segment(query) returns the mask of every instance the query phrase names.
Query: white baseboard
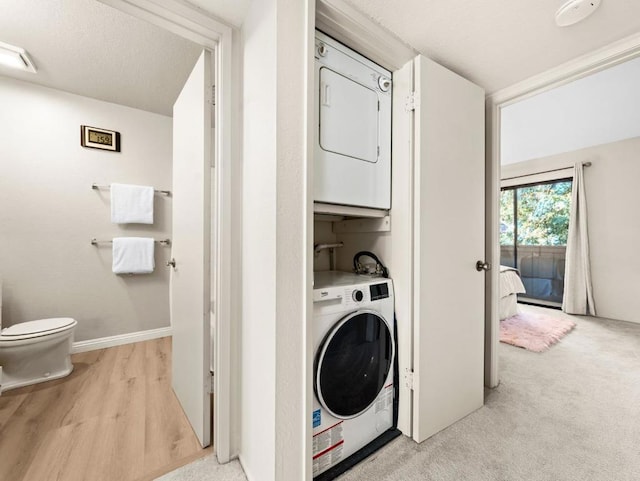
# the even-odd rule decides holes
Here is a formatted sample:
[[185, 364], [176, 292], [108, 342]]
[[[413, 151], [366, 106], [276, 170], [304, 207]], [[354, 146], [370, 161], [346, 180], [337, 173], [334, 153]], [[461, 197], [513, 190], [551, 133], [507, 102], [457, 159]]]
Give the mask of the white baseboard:
[[127, 344], [165, 337], [172, 335], [172, 327], [165, 327], [156, 329], [149, 330], [130, 333], [84, 341], [74, 342], [72, 348], [71, 352], [76, 353], [90, 351]]

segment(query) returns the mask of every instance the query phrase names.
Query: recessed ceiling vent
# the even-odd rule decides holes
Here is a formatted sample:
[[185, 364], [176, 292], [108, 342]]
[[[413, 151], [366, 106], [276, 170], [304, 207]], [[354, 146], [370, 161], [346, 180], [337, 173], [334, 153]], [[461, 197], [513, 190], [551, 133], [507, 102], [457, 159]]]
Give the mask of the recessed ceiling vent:
[[569, 26], [577, 23], [583, 20], [589, 16], [599, 7], [601, 0], [570, 0], [559, 8], [555, 15], [556, 24], [561, 27]]

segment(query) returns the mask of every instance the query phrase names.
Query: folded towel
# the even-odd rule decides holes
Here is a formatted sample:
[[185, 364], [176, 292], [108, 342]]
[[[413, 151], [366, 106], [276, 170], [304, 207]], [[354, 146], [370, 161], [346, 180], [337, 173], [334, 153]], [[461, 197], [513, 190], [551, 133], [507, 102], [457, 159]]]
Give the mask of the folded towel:
[[139, 274], [152, 273], [155, 267], [154, 256], [154, 239], [150, 238], [127, 237], [113, 238], [113, 247], [112, 256], [113, 260], [112, 267], [113, 272], [117, 274]]
[[118, 224], [129, 223], [153, 224], [153, 210], [154, 188], [149, 186], [143, 186], [123, 184], [111, 184], [111, 221]]

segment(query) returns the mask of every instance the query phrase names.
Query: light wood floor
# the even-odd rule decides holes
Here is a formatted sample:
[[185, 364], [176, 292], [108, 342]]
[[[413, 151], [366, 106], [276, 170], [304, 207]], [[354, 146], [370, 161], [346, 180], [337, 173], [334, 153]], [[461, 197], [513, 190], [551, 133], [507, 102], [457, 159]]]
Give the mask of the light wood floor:
[[0, 481], [130, 481], [148, 478], [152, 475], [159, 475], [210, 451], [201, 448], [171, 388], [170, 380], [171, 362], [171, 338], [154, 340], [72, 355], [74, 370], [69, 377], [4, 392], [0, 398]]

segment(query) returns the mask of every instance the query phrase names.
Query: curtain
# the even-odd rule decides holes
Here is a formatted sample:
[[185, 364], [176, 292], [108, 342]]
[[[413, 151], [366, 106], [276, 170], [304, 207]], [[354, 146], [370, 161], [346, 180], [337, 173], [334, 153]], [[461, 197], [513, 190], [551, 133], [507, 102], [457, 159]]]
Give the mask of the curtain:
[[572, 189], [572, 200], [566, 252], [564, 290], [562, 310], [570, 314], [589, 315], [596, 316], [596, 311], [593, 296], [589, 255], [589, 246], [587, 222], [587, 210], [583, 170], [584, 168], [582, 162], [577, 162], [574, 167], [574, 173]]

